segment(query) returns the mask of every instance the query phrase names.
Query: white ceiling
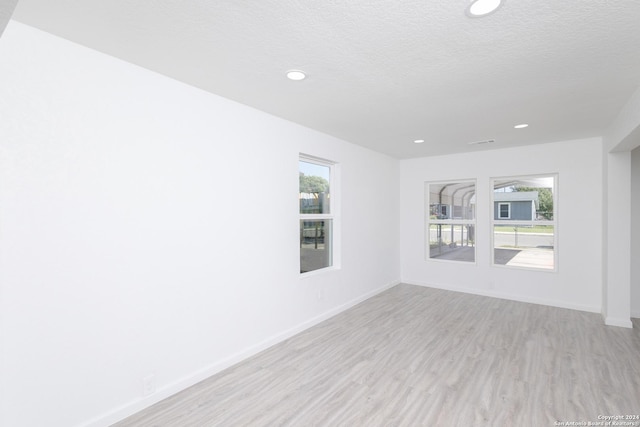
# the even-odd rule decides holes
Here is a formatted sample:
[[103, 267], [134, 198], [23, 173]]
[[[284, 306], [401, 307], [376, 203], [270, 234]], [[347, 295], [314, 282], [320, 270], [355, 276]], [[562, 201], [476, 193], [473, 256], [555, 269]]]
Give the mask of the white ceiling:
[[1, 36], [7, 24], [11, 17], [18, 0], [0, 0], [0, 36]]
[[[502, 8], [488, 17], [471, 19], [463, 12], [469, 0], [257, 0], [19, 0], [13, 19], [220, 95], [354, 143], [401, 158], [515, 146], [602, 135], [640, 83], [640, 0], [507, 0]], [[306, 70], [309, 78], [298, 83], [287, 80], [284, 73], [290, 69]], [[475, 146], [467, 143], [492, 138], [496, 143]], [[518, 131], [512, 126], [526, 121], [531, 127]], [[425, 139], [425, 144], [414, 144], [413, 139]]]

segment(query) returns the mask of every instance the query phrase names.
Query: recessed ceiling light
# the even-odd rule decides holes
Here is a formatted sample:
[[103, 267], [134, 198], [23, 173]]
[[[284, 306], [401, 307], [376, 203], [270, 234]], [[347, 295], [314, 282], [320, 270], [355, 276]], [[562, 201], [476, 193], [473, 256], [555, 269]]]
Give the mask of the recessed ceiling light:
[[287, 78], [291, 80], [298, 81], [302, 80], [306, 78], [306, 74], [303, 71], [299, 70], [288, 70], [286, 74]]
[[528, 127], [529, 125], [525, 123], [521, 124], [519, 124], [514, 126], [515, 129], [522, 129]]
[[414, 143], [419, 144], [423, 143], [426, 141], [423, 139], [417, 139], [413, 141]]
[[504, 2], [504, 0], [471, 0], [470, 5], [466, 8], [465, 13], [470, 17], [481, 17], [486, 16], [496, 11]]
[[487, 139], [489, 140], [482, 140], [470, 142], [467, 144], [472, 145], [477, 145], [493, 143], [496, 141], [492, 139]]

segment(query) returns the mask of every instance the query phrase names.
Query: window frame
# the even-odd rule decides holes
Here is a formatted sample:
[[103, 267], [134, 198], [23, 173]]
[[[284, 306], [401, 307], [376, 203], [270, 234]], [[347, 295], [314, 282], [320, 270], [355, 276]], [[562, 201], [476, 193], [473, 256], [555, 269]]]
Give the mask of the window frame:
[[[490, 240], [491, 266], [497, 268], [513, 269], [535, 271], [539, 272], [556, 273], [559, 271], [559, 249], [558, 238], [559, 234], [558, 229], [559, 205], [558, 201], [559, 173], [547, 173], [543, 174], [535, 174], [511, 176], [490, 177], [490, 187], [491, 201], [490, 205], [492, 210], [490, 225]], [[495, 230], [496, 226], [505, 226], [505, 225], [518, 227], [519, 226], [529, 226], [542, 225], [553, 226], [553, 269], [501, 264], [497, 264], [495, 258]], [[512, 181], [517, 182], [529, 179], [538, 179], [541, 178], [553, 178], [552, 196], [553, 206], [553, 220], [539, 220], [534, 218], [530, 220], [518, 220], [502, 218], [496, 219], [493, 211], [496, 203], [495, 196], [495, 186], [497, 181]], [[510, 202], [497, 202], [500, 204]], [[498, 216], [499, 218], [500, 212], [498, 207]], [[509, 207], [511, 216], [511, 207]]]
[[[329, 221], [331, 235], [329, 239], [330, 247], [328, 248], [329, 254], [329, 265], [321, 268], [304, 272], [299, 272], [301, 278], [308, 277], [323, 273], [329, 271], [339, 269], [340, 252], [339, 247], [340, 236], [339, 205], [339, 191], [338, 187], [339, 175], [339, 168], [336, 162], [326, 159], [306, 154], [300, 153], [298, 159], [298, 177], [300, 172], [300, 162], [305, 162], [329, 168], [329, 198], [330, 200], [328, 213], [304, 213], [300, 212], [300, 188], [298, 184], [298, 230], [302, 221]], [[302, 247], [299, 247], [299, 267], [301, 267], [301, 251]]]

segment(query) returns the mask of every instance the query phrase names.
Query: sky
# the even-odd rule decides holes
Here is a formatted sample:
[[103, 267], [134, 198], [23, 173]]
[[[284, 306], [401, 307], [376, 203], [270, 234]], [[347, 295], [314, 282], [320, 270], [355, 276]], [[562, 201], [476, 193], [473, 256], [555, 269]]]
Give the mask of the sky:
[[326, 179], [328, 181], [330, 181], [330, 167], [328, 166], [320, 165], [303, 161], [299, 161], [299, 171], [303, 173], [306, 176], [319, 176]]

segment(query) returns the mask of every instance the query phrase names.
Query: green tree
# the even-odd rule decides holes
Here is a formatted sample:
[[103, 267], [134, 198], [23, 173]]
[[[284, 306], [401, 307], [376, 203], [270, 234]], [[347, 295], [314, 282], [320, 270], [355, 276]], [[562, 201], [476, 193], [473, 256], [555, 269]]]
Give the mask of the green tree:
[[542, 187], [531, 187], [517, 186], [513, 188], [514, 191], [523, 192], [530, 192], [534, 191], [538, 192], [538, 200], [539, 204], [537, 213], [542, 217], [547, 220], [553, 220], [553, 196], [552, 192], [550, 188]]
[[324, 209], [326, 201], [326, 197], [329, 190], [329, 182], [322, 177], [313, 175], [307, 176], [300, 172], [300, 177], [299, 192], [302, 193], [312, 194], [314, 198], [312, 202], [300, 198], [300, 213], [324, 213]]
[[299, 189], [300, 193], [308, 193], [313, 194], [317, 198], [319, 193], [324, 193], [328, 192], [329, 188], [329, 182], [325, 179], [319, 176], [313, 176], [315, 175], [307, 176], [300, 172], [300, 178]]

